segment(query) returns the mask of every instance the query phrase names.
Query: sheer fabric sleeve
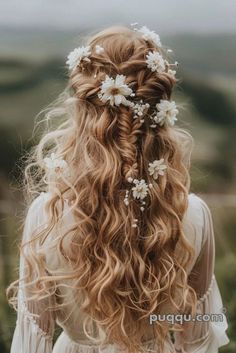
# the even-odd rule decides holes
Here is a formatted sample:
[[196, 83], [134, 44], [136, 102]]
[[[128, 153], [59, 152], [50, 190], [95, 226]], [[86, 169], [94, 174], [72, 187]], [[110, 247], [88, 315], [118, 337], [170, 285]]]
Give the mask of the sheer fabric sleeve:
[[189, 276], [189, 284], [195, 289], [197, 296], [197, 313], [193, 320], [185, 321], [183, 325], [183, 333], [175, 333], [175, 344], [176, 352], [195, 353], [218, 353], [218, 348], [228, 343], [229, 340], [225, 332], [228, 326], [226, 318], [223, 311], [223, 305], [220, 293], [214, 272], [215, 254], [215, 246], [213, 225], [210, 210], [204, 201], [199, 198], [197, 199], [200, 200], [203, 219], [202, 238], [202, 244], [200, 253], [193, 267]]
[[[24, 285], [26, 284], [27, 262], [27, 256], [30, 250], [27, 244], [23, 249], [23, 253], [20, 258], [20, 263], [19, 278], [20, 280], [18, 292], [17, 319], [11, 347], [11, 353], [52, 353], [52, 340], [54, 329], [54, 315], [51, 309], [53, 302], [53, 296], [50, 295], [41, 300], [27, 300], [28, 291]], [[28, 210], [24, 226], [22, 241], [23, 244], [31, 240], [34, 230], [38, 231], [42, 226], [45, 219], [43, 205], [46, 198], [43, 193], [35, 199]], [[37, 270], [34, 268], [33, 280], [37, 275]]]

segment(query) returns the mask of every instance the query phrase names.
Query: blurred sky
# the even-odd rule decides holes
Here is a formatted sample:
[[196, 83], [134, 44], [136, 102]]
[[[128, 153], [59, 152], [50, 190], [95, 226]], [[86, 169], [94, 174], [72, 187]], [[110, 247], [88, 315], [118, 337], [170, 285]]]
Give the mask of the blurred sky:
[[136, 21], [156, 29], [160, 32], [170, 33], [177, 32], [218, 33], [236, 33], [236, 0], [144, 0], [7, 0], [0, 0], [0, 26], [5, 27], [29, 28], [29, 27], [58, 29], [63, 30], [68, 29], [89, 28], [99, 26], [104, 26], [116, 23], [128, 24]]

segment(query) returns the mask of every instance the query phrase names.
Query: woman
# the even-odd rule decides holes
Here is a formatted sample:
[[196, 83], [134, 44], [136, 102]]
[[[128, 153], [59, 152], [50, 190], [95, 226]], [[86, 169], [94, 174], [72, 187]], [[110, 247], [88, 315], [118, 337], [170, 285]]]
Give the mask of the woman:
[[[191, 147], [191, 136], [174, 125], [177, 120], [178, 109], [171, 97], [176, 78], [175, 64], [170, 64], [168, 57], [169, 50], [164, 49], [158, 35], [146, 27], [129, 29], [121, 27], [112, 27], [95, 35], [84, 47], [77, 48], [69, 54], [67, 62], [70, 72], [68, 88], [60, 97], [56, 106], [51, 108], [46, 116], [47, 122], [56, 117], [57, 127], [44, 135], [35, 149], [26, 169], [27, 195], [39, 194], [30, 205], [25, 221], [21, 251], [20, 268], [20, 278], [10, 289], [18, 284], [17, 308], [18, 318], [11, 349], [11, 353], [73, 353], [77, 352], [118, 351], [134, 353], [151, 350], [161, 353], [183, 352], [216, 353], [219, 347], [228, 343], [226, 318], [222, 312], [222, 302], [214, 274], [214, 238], [211, 214], [206, 204], [197, 196], [189, 193], [189, 162]], [[63, 329], [53, 348], [53, 338], [55, 322]], [[215, 314], [219, 320], [213, 320], [210, 314]]]

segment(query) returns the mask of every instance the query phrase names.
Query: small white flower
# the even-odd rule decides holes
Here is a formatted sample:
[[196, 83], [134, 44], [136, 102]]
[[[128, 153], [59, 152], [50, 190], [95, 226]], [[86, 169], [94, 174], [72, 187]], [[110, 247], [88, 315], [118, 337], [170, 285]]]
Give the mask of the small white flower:
[[161, 47], [163, 47], [162, 46], [159, 35], [153, 31], [149, 30], [146, 26], [142, 26], [141, 28], [137, 30], [138, 32], [142, 33], [142, 37], [147, 41], [152, 41], [156, 46]]
[[124, 202], [127, 207], [129, 204], [129, 192], [130, 191], [126, 190], [125, 195]]
[[138, 227], [137, 223], [138, 221], [138, 219], [133, 219], [133, 222], [132, 227]]
[[165, 61], [162, 56], [161, 54], [156, 51], [152, 52], [150, 50], [146, 56], [146, 59], [147, 67], [151, 69], [151, 71], [155, 71], [159, 73], [163, 73], [165, 70]]
[[128, 179], [127, 179], [129, 183], [132, 183], [133, 182], [133, 178], [132, 177], [128, 177]]
[[63, 159], [56, 157], [55, 153], [51, 153], [50, 157], [45, 157], [43, 160], [47, 169], [52, 173], [59, 177], [62, 175], [67, 176], [69, 176], [68, 167], [68, 166], [67, 162]]
[[68, 65], [70, 70], [74, 70], [73, 69], [80, 64], [81, 60], [82, 60], [89, 57], [91, 55], [90, 46], [85, 46], [87, 47], [82, 46], [82, 47], [75, 48], [74, 50], [70, 52], [67, 58], [66, 64]]
[[[135, 114], [133, 118], [135, 119], [138, 118], [142, 117], [150, 106], [148, 103], [143, 104], [143, 102], [141, 99], [140, 103], [133, 104], [132, 107], [133, 110]], [[141, 120], [142, 122], [144, 121], [142, 120]]]
[[125, 82], [126, 77], [123, 75], [117, 75], [115, 79], [110, 77], [107, 74], [106, 77], [101, 86], [101, 90], [98, 95], [102, 102], [104, 103], [108, 101], [110, 101], [111, 106], [115, 105], [118, 106], [122, 104], [126, 106], [130, 106], [133, 104], [124, 97], [129, 96], [133, 94], [132, 89], [128, 87], [128, 86]]
[[147, 196], [148, 190], [148, 186], [143, 178], [139, 181], [134, 183], [136, 184], [132, 189], [133, 193], [133, 197], [137, 199], [143, 199]]
[[95, 49], [96, 54], [100, 54], [104, 52], [104, 48], [102, 46], [98, 45], [97, 46], [96, 44]]
[[161, 100], [160, 103], [156, 104], [156, 107], [158, 111], [156, 114], [156, 116], [154, 118], [155, 122], [159, 124], [161, 126], [163, 126], [165, 123], [171, 126], [173, 126], [177, 120], [176, 116], [179, 112], [176, 106], [176, 105], [175, 101]]
[[157, 179], [158, 177], [158, 175], [164, 175], [164, 170], [168, 167], [164, 164], [164, 160], [163, 158], [159, 160], [155, 160], [151, 163], [149, 163], [149, 169], [148, 167], [149, 174], [153, 176], [154, 179]]
[[175, 78], [176, 72], [175, 70], [170, 69], [169, 68], [167, 73], [173, 77]]
[[127, 207], [129, 205], [129, 201], [128, 198], [126, 198], [125, 197], [124, 202]]

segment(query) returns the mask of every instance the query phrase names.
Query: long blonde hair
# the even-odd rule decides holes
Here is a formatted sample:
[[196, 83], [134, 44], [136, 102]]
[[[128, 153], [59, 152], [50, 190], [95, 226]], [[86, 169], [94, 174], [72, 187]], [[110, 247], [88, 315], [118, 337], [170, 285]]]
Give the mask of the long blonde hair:
[[[92, 48], [100, 44], [105, 50], [101, 56], [93, 51], [90, 62], [84, 62], [83, 66], [72, 71], [67, 88], [58, 101], [46, 114], [46, 122], [57, 119], [61, 124], [57, 127], [53, 126], [52, 131], [46, 132], [34, 150], [25, 170], [26, 178], [27, 195], [33, 195], [35, 191], [53, 191], [48, 207], [50, 218], [48, 229], [52, 229], [58, 220], [57, 206], [65, 197], [72, 206], [71, 209], [77, 221], [77, 226], [73, 225], [73, 241], [67, 249], [63, 247], [64, 241], [69, 233], [59, 235], [60, 246], [56, 248], [72, 266], [72, 272], [64, 277], [73, 279], [77, 295], [83, 298], [81, 308], [106, 334], [106, 342], [117, 344], [130, 352], [137, 352], [142, 345], [145, 329], [149, 324], [149, 316], [154, 313], [173, 312], [181, 313], [192, 310], [195, 306], [196, 297], [193, 289], [188, 285], [187, 268], [193, 256], [193, 250], [183, 231], [183, 219], [188, 206], [189, 180], [189, 156], [191, 137], [184, 131], [176, 127], [162, 126], [152, 130], [146, 120], [142, 125], [139, 119], [133, 119], [133, 114], [130, 108], [125, 106], [113, 107], [103, 103], [98, 96], [100, 85], [106, 74], [114, 77], [117, 73], [125, 75], [127, 82], [135, 92], [135, 97], [149, 103], [152, 109], [161, 99], [170, 99], [173, 87], [176, 82], [175, 78], [167, 73], [156, 73], [147, 68], [145, 58], [148, 51], [156, 49], [152, 43], [143, 39], [140, 34], [124, 27], [112, 27], [97, 34], [88, 41]], [[68, 162], [72, 179], [53, 183], [45, 184], [43, 159], [51, 150]], [[125, 191], [129, 185], [126, 178], [130, 176], [136, 178], [143, 178], [154, 185], [150, 192], [150, 200], [142, 213], [135, 202], [124, 205]], [[168, 166], [165, 175], [155, 180], [148, 174], [148, 162], [163, 158]], [[160, 352], [162, 352], [165, 338], [171, 327], [162, 321], [153, 326], [153, 331], [160, 343]], [[35, 265], [42, 267], [42, 262], [35, 253], [32, 260], [29, 254], [27, 261], [29, 279]], [[47, 287], [52, 280], [51, 276], [40, 276], [37, 280], [41, 287]], [[50, 231], [46, 230], [31, 240], [31, 245], [40, 239], [50, 239]], [[140, 220], [139, 227], [133, 228], [131, 222], [134, 217]], [[40, 289], [37, 296], [45, 295]], [[177, 247], [182, 250], [181, 255], [176, 251]]]

